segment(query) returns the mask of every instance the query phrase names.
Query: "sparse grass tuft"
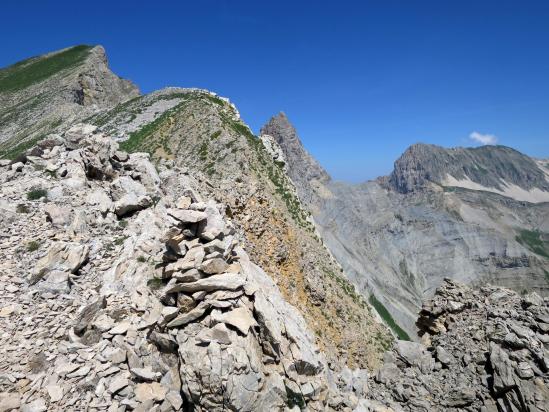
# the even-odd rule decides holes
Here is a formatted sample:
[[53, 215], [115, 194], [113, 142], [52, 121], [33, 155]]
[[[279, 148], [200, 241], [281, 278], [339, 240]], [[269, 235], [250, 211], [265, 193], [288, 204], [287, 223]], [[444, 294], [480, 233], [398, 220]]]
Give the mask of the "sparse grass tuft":
[[43, 197], [46, 198], [47, 196], [47, 190], [39, 188], [35, 188], [37, 189], [33, 189], [27, 193], [27, 199], [30, 200], [37, 200]]
[[157, 290], [163, 287], [164, 283], [161, 279], [156, 278], [152, 278], [147, 281], [147, 284], [151, 290]]
[[37, 241], [31, 241], [27, 243], [27, 249], [29, 252], [33, 252], [39, 249], [40, 245]]
[[116, 238], [113, 243], [118, 246], [123, 244], [124, 242], [128, 237], [126, 236], [123, 236]]

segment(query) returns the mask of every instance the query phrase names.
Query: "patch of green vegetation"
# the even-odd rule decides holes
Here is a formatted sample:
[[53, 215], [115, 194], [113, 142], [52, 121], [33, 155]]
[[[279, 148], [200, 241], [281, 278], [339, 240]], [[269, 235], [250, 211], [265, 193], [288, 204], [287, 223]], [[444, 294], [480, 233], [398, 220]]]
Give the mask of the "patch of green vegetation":
[[382, 318], [386, 324], [397, 336], [401, 340], [405, 340], [409, 341], [411, 340], [409, 336], [396, 322], [385, 306], [375, 297], [372, 293], [369, 298], [369, 302], [374, 308]]
[[128, 225], [128, 221], [126, 220], [120, 220], [118, 223], [119, 227], [122, 229], [126, 228]]
[[201, 161], [203, 162], [207, 160], [208, 150], [208, 146], [207, 142], [203, 142], [199, 149], [198, 154]]
[[99, 127], [103, 126], [113, 119], [119, 114], [124, 112], [128, 110], [132, 104], [141, 99], [143, 99], [143, 96], [138, 96], [118, 105], [105, 113], [94, 115], [84, 120], [85, 123], [90, 123], [95, 125]]
[[24, 152], [33, 147], [38, 141], [42, 140], [46, 135], [42, 134], [35, 137], [22, 142], [12, 147], [7, 141], [3, 146], [6, 148], [0, 150], [0, 158], [4, 158], [12, 160], [16, 159], [20, 155]]
[[219, 130], [215, 132], [211, 135], [211, 139], [214, 140], [218, 138], [221, 134], [222, 133], [221, 130]]
[[152, 278], [147, 281], [147, 284], [151, 290], [157, 290], [163, 287], [164, 283], [161, 279], [156, 278]]
[[[42, 125], [42, 130], [46, 129], [46, 132], [41, 133], [27, 140], [25, 136], [17, 135], [0, 145], [0, 158], [4, 158], [12, 160], [17, 159], [20, 155], [36, 145], [36, 143], [45, 138], [49, 134], [55, 131], [55, 129], [62, 124], [62, 118], [51, 122], [44, 122]], [[22, 142], [16, 144], [14, 143], [20, 141], [25, 138]]]
[[151, 146], [151, 139], [154, 133], [158, 131], [162, 124], [183, 107], [188, 102], [189, 94], [182, 95], [187, 99], [161, 114], [160, 116], [151, 122], [145, 125], [140, 129], [134, 132], [130, 133], [129, 137], [127, 140], [120, 143], [120, 149], [130, 153], [142, 150], [146, 151], [152, 155], [158, 146]]
[[300, 226], [311, 229], [309, 220], [307, 220], [308, 216], [301, 206], [301, 204], [298, 198], [289, 186], [284, 172], [280, 168], [271, 166], [267, 164], [266, 166], [267, 174], [272, 183], [274, 184], [276, 193], [281, 197], [292, 217]]
[[47, 97], [42, 93], [28, 98], [10, 107], [4, 108], [3, 112], [0, 115], [0, 126], [6, 126], [11, 123], [17, 122], [21, 115], [21, 114], [26, 113], [32, 111], [41, 104], [45, 102]]
[[113, 243], [118, 246], [123, 244], [124, 242], [128, 237], [129, 236], [123, 236], [116, 238]]
[[36, 189], [33, 189], [27, 193], [27, 199], [30, 200], [37, 200], [44, 197], [47, 197], [47, 190], [39, 188], [34, 188]]
[[206, 168], [206, 172], [211, 178], [216, 172], [215, 167], [215, 163], [213, 162], [209, 162]]
[[200, 97], [204, 98], [220, 106], [224, 106], [224, 101], [220, 98], [216, 96], [213, 96], [208, 93], [202, 93], [198, 92], [200, 93]]
[[147, 260], [144, 256], [140, 255], [139, 257], [138, 255], [137, 261], [141, 263], [145, 263]]
[[27, 243], [27, 251], [29, 252], [33, 252], [39, 249], [40, 245], [39, 242], [35, 241], [31, 241]]
[[547, 282], [549, 283], [549, 272], [547, 270], [543, 269], [544, 275]]
[[11, 92], [23, 89], [46, 79], [60, 71], [72, 68], [78, 65], [88, 56], [91, 46], [83, 45], [79, 45], [71, 48], [59, 53], [49, 56], [41, 58], [32, 58], [8, 67], [0, 71], [0, 93], [7, 92]]
[[515, 240], [533, 252], [537, 254], [546, 258], [549, 258], [549, 241], [544, 240], [544, 238], [549, 238], [549, 235], [543, 233], [539, 231], [532, 231], [524, 229], [519, 231], [519, 234], [515, 238]]

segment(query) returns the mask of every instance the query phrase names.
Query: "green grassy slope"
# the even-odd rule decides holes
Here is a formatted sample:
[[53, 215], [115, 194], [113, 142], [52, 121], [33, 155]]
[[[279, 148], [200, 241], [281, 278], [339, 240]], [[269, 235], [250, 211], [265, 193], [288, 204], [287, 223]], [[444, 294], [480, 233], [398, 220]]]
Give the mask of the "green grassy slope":
[[46, 79], [59, 72], [76, 66], [82, 62], [87, 56], [93, 46], [79, 45], [47, 57], [31, 58], [15, 64], [4, 69], [0, 70], [0, 93], [11, 92], [17, 91], [23, 89]]

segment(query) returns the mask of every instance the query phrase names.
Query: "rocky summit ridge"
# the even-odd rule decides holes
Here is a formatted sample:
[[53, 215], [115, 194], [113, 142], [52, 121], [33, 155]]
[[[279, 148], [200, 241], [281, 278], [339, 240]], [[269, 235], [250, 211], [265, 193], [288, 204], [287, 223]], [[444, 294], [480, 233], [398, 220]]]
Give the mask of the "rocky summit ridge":
[[15, 158], [18, 154], [31, 147], [50, 133], [66, 129], [72, 124], [83, 120], [96, 112], [111, 108], [139, 95], [139, 90], [132, 82], [122, 79], [110, 71], [104, 48], [100, 46], [78, 45], [44, 55], [30, 58], [0, 70], [0, 157]]
[[[418, 190], [406, 195], [387, 187], [388, 178], [366, 188], [336, 184], [302, 146], [286, 115], [281, 113], [255, 136], [229, 100], [204, 89], [167, 88], [142, 96], [134, 86], [109, 71], [102, 47], [78, 46], [22, 62], [0, 71], [0, 117], [5, 120], [0, 172], [0, 411], [92, 410], [121, 411], [421, 411], [547, 411], [548, 335], [548, 301], [538, 294], [487, 286], [473, 289], [443, 276], [473, 282], [447, 268], [447, 254], [436, 264], [426, 250], [415, 250], [413, 254], [427, 253], [424, 263], [405, 258], [405, 282], [387, 272], [397, 257], [391, 236], [384, 239], [387, 261], [373, 248], [364, 253], [365, 239], [377, 249], [382, 235], [429, 227], [429, 219], [460, 207], [460, 216], [475, 216], [464, 205], [478, 206], [480, 192], [464, 188], [445, 190], [429, 184], [429, 205], [448, 196], [443, 209], [418, 208]], [[543, 243], [530, 243], [529, 231], [511, 246], [511, 255], [484, 261], [484, 265], [510, 269], [507, 278], [542, 293]], [[509, 220], [543, 228], [544, 204], [531, 207], [513, 200], [502, 202], [500, 193], [481, 194]], [[360, 228], [368, 211], [380, 227], [348, 232], [349, 224]], [[44, 94], [53, 102], [26, 106], [25, 99]], [[367, 278], [357, 267], [372, 269], [374, 263], [382, 276]], [[408, 338], [406, 331], [418, 342], [395, 340], [392, 335]], [[430, 283], [430, 294], [419, 294], [424, 282]], [[433, 275], [415, 271], [423, 264]], [[496, 279], [488, 276], [479, 281], [480, 286]], [[508, 222], [509, 237], [518, 231]], [[447, 228], [447, 217], [436, 224]], [[514, 257], [513, 250], [530, 255]]]
[[301, 314], [284, 300], [273, 280], [251, 261], [241, 246], [241, 235], [224, 213], [224, 206], [201, 197], [191, 176], [177, 175], [181, 185], [176, 189], [164, 184], [179, 171], [162, 167], [159, 174], [146, 154], [119, 152], [117, 143], [89, 126], [74, 126], [64, 134], [42, 141], [25, 163], [2, 167], [2, 296], [1, 301], [2, 345], [0, 410], [58, 410], [76, 409], [141, 410], [281, 410], [294, 403], [316, 410], [343, 403], [343, 395]]

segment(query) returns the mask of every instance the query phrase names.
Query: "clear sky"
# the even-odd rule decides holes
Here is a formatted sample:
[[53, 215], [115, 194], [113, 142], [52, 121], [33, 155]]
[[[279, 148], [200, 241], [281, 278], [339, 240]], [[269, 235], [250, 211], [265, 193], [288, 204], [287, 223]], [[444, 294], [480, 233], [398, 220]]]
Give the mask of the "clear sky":
[[425, 142], [448, 146], [464, 146], [496, 141], [534, 156], [549, 157], [549, 1], [343, 1], [221, 1], [205, 0], [183, 1], [27, 1], [2, 2], [0, 33], [0, 66], [5, 66], [23, 58], [76, 44], [100, 44], [105, 45], [113, 71], [137, 83], [144, 93], [169, 85], [207, 88], [230, 98], [238, 107], [244, 120], [256, 131], [273, 114], [283, 110], [295, 125], [305, 145], [336, 179], [356, 182], [389, 173], [395, 160], [411, 143]]

